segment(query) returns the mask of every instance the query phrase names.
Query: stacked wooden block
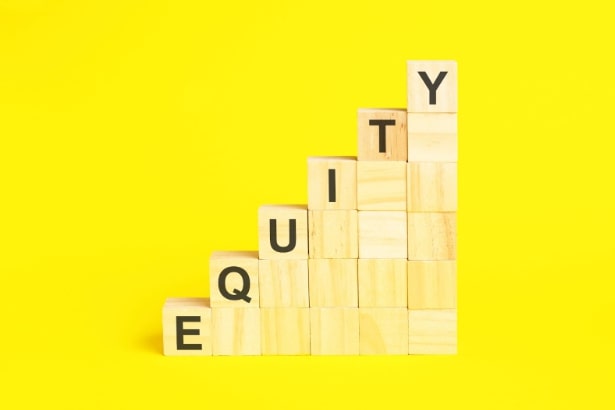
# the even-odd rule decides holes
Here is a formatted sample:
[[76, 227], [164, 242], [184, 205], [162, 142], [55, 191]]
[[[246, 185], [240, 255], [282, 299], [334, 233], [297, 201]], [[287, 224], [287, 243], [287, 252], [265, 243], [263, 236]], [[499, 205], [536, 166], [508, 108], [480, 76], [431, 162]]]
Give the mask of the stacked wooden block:
[[261, 205], [258, 214], [259, 251], [214, 252], [210, 259], [210, 298], [168, 299], [163, 309], [164, 352], [168, 355], [261, 355], [455, 354], [457, 345], [456, 222], [457, 200], [457, 66], [453, 61], [408, 61], [408, 109], [360, 109], [358, 115], [358, 157], [312, 157], [308, 159], [308, 205]]

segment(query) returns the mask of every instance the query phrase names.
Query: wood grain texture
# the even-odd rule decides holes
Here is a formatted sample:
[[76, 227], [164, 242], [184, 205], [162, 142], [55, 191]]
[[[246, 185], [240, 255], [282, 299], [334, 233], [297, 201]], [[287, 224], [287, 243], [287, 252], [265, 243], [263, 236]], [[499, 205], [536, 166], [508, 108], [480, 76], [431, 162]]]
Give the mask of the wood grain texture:
[[359, 258], [381, 258], [390, 259], [401, 258], [406, 259], [408, 250], [407, 233], [407, 213], [404, 211], [358, 211]]
[[359, 355], [359, 308], [310, 308], [311, 326], [311, 347], [312, 355]]
[[[210, 303], [208, 298], [167, 298], [163, 307], [163, 349], [164, 355], [171, 356], [189, 356], [212, 355], [212, 335], [211, 310]], [[177, 317], [185, 318], [178, 323]], [[185, 330], [187, 333], [198, 332], [198, 334], [184, 334]], [[180, 334], [178, 339], [178, 329]]]
[[407, 214], [408, 216], [408, 260], [456, 260], [456, 213], [419, 213], [411, 212]]
[[359, 324], [360, 336], [360, 355], [407, 355], [409, 346], [408, 319], [408, 310], [405, 308], [359, 308], [360, 326]]
[[423, 162], [458, 162], [458, 146], [457, 113], [408, 113], [408, 161]]
[[[356, 157], [308, 157], [308, 209], [313, 210], [335, 210], [356, 209]], [[334, 183], [330, 184], [330, 170], [334, 171]], [[333, 199], [330, 194], [330, 189], [334, 192]]]
[[[308, 255], [308, 246], [307, 205], [263, 205], [259, 207], [258, 216], [259, 248], [259, 259], [307, 259]], [[272, 220], [275, 221], [275, 235], [271, 236]], [[291, 229], [290, 230], [291, 220], [294, 220], [293, 237], [290, 237]]]
[[[407, 80], [408, 92], [407, 90], [408, 103], [407, 108], [408, 112], [432, 112], [457, 113], [457, 65], [456, 61], [437, 60], [413, 60], [407, 62]], [[430, 92], [426, 83], [421, 77], [420, 72], [426, 73], [430, 84], [436, 85], [438, 77], [441, 72], [446, 72], [446, 74], [435, 91], [435, 101], [430, 100]]]
[[[406, 109], [369, 109], [365, 108], [358, 111], [358, 160], [381, 161], [407, 161], [407, 123]], [[381, 147], [380, 134], [382, 126], [383, 128], [385, 137], [384, 142], [384, 147]], [[387, 121], [395, 121], [394, 125], [382, 125], [377, 124], [382, 120]], [[370, 126], [370, 121], [377, 123]]]
[[457, 163], [453, 162], [411, 162], [407, 164], [408, 168], [407, 178], [408, 200], [407, 208], [409, 212], [453, 212], [457, 211]]
[[448, 310], [409, 310], [409, 354], [457, 354], [457, 311], [453, 309]]
[[456, 261], [408, 261], [408, 278], [407, 282], [408, 296], [408, 309], [455, 309], [457, 306], [457, 284]]
[[244, 308], [222, 307], [212, 309], [213, 348], [212, 352], [214, 356], [261, 355], [261, 309], [257, 308]]
[[310, 348], [310, 319], [309, 308], [261, 308], [261, 347], [263, 355], [309, 355], [311, 351]]
[[310, 307], [358, 307], [358, 301], [357, 259], [309, 259], [309, 291]]
[[[258, 274], [259, 262], [257, 251], [214, 251], [210, 257], [210, 268], [209, 272], [210, 280], [210, 287], [211, 305], [213, 308], [220, 307], [259, 307], [259, 278]], [[250, 298], [250, 303], [243, 299], [237, 300], [231, 300], [224, 297], [219, 288], [219, 278], [223, 273], [224, 269], [235, 267], [243, 269], [248, 275], [250, 284], [247, 296]], [[234, 272], [227, 274], [225, 281], [226, 289], [231, 295], [235, 290], [242, 291], [244, 288], [244, 282], [242, 277], [239, 273]]]
[[357, 161], [357, 206], [359, 210], [406, 210], [407, 205], [406, 199], [407, 179], [406, 181], [407, 166], [407, 162], [391, 161]]
[[407, 308], [407, 259], [358, 259], [358, 277], [359, 307], [402, 307]]
[[358, 231], [357, 210], [322, 210], [320, 211], [309, 211], [308, 221], [309, 231], [309, 258], [358, 258]]
[[282, 259], [280, 260], [259, 260], [259, 269], [260, 307], [309, 307], [308, 274], [308, 259]]

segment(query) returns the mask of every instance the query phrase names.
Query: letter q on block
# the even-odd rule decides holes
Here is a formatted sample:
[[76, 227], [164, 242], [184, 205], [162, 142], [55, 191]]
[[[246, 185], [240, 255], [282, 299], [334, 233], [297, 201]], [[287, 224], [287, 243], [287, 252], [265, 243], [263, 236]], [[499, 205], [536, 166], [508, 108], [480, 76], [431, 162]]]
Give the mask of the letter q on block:
[[211, 308], [224, 307], [259, 307], [259, 282], [258, 271], [259, 263], [257, 251], [217, 251], [212, 253], [210, 260], [210, 284]]

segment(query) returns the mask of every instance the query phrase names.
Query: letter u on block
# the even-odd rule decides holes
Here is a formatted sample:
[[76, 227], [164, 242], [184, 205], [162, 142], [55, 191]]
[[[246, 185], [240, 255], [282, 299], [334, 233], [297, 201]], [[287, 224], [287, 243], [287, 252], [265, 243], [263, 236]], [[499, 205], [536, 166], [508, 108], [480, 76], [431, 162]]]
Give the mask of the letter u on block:
[[259, 208], [259, 259], [307, 259], [308, 255], [307, 205], [264, 205]]

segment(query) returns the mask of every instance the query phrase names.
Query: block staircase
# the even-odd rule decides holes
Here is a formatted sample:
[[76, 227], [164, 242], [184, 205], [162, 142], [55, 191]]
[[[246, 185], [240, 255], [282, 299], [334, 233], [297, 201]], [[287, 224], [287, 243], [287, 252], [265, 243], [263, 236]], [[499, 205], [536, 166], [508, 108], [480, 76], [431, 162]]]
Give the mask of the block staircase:
[[354, 355], [454, 354], [457, 350], [456, 215], [457, 207], [457, 66], [455, 61], [407, 61], [408, 109], [360, 109], [358, 113], [358, 157], [308, 157], [308, 205], [263, 205], [258, 210], [259, 251], [213, 252], [209, 260], [210, 298], [168, 298], [163, 307], [163, 343], [165, 355]]

